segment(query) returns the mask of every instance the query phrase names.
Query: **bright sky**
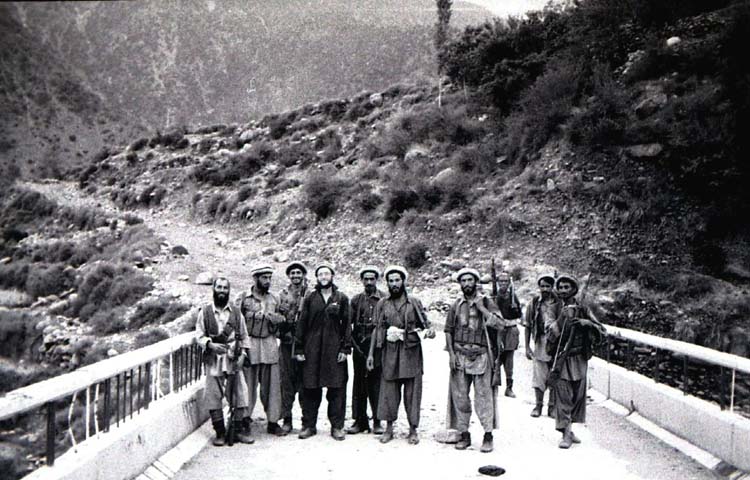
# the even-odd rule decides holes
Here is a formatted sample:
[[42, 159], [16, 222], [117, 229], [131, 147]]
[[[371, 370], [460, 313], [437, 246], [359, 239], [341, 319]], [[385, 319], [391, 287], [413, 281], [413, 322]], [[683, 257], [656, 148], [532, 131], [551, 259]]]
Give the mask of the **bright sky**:
[[500, 17], [505, 17], [511, 15], [518, 15], [530, 10], [542, 9], [548, 2], [548, 0], [463, 0], [469, 3], [475, 4], [483, 7]]

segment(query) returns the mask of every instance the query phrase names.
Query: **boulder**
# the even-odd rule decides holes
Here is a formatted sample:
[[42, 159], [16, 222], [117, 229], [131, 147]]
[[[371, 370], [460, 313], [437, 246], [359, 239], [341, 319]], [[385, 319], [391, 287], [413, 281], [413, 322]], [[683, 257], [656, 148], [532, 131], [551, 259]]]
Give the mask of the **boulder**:
[[214, 277], [212, 273], [210, 272], [203, 272], [199, 274], [196, 276], [194, 283], [198, 285], [212, 285]]
[[483, 274], [480, 279], [480, 283], [484, 284], [488, 284], [491, 283], [492, 278], [490, 274]]
[[455, 171], [451, 166], [442, 170], [435, 175], [432, 180], [432, 183], [438, 184], [442, 184], [449, 183], [453, 180], [455, 176]]
[[551, 191], [555, 190], [556, 187], [555, 182], [554, 180], [550, 178], [551, 179], [547, 179], [546, 183], [546, 187], [547, 191]]
[[631, 146], [626, 149], [627, 153], [631, 156], [635, 158], [652, 158], [658, 156], [663, 150], [662, 144], [658, 143], [651, 143], [647, 144], [640, 144]]
[[119, 353], [116, 349], [112, 348], [111, 348], [107, 350], [107, 356], [109, 357], [113, 357], [119, 355]]
[[407, 163], [420, 162], [424, 161], [428, 159], [428, 151], [424, 147], [418, 146], [414, 146], [407, 151], [404, 158]]
[[652, 115], [665, 106], [668, 102], [668, 98], [666, 94], [662, 92], [653, 92], [646, 95], [634, 108], [634, 110], [637, 116], [642, 119]]
[[275, 251], [276, 250], [272, 247], [265, 247], [261, 252], [262, 255], [272, 255]]
[[280, 263], [285, 263], [289, 261], [290, 256], [288, 251], [280, 251], [274, 255], [274, 261]]
[[0, 264], [7, 264], [11, 262], [12, 260], [12, 258], [10, 257], [5, 257], [1, 259], [0, 260]]
[[182, 274], [177, 277], [179, 281], [189, 281], [189, 276], [185, 274]]
[[667, 39], [666, 42], [667, 47], [673, 47], [677, 45], [682, 42], [681, 38], [677, 36], [674, 36]]
[[378, 93], [375, 93], [369, 96], [369, 102], [372, 106], [376, 107], [380, 107], [383, 103], [383, 98], [382, 94]]
[[172, 247], [171, 252], [176, 255], [188, 255], [189, 253], [185, 246], [179, 245], [175, 245], [177, 246]]
[[301, 238], [303, 234], [303, 230], [295, 230], [288, 235], [284, 242], [286, 246], [291, 247], [298, 243], [298, 242]]

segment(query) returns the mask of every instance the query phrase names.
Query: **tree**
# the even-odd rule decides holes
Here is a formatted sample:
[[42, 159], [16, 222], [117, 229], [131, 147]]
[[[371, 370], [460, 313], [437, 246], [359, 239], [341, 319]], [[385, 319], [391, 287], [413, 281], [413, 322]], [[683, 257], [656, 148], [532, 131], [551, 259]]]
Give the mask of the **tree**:
[[445, 46], [449, 35], [449, 27], [451, 14], [452, 0], [436, 0], [437, 12], [437, 20], [434, 38], [437, 59], [439, 80], [438, 81], [439, 92], [438, 99], [438, 105], [441, 106], [442, 86], [442, 76], [444, 71], [446, 52]]

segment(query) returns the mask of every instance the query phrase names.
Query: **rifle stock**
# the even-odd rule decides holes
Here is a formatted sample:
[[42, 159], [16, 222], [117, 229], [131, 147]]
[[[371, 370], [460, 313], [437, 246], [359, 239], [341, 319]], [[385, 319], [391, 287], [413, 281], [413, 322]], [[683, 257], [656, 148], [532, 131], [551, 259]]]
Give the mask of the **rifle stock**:
[[497, 277], [494, 257], [492, 257], [491, 260], [491, 271], [492, 287], [492, 291], [493, 299], [496, 299], [498, 294], [497, 287]]

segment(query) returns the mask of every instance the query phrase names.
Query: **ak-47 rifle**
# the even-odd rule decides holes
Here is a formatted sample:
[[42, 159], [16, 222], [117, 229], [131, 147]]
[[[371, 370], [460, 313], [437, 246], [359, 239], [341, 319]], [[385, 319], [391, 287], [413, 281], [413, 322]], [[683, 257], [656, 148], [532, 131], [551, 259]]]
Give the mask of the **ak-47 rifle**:
[[[227, 385], [226, 389], [230, 412], [229, 417], [229, 423], [226, 436], [228, 446], [233, 446], [235, 437], [236, 411], [237, 413], [236, 401], [237, 375], [241, 374], [235, 369], [236, 365], [233, 365], [227, 379]], [[239, 336], [240, 328], [239, 321], [242, 321], [242, 317], [238, 315], [238, 325], [235, 326], [234, 338], [235, 342], [233, 359], [232, 360], [236, 362], [240, 357], [241, 353], [241, 340]]]
[[[560, 336], [554, 356], [553, 364], [550, 370], [547, 378], [546, 385], [551, 389], [559, 380], [561, 375], [560, 371], [566, 360], [569, 355], [576, 329], [576, 323], [570, 326], [568, 337], [562, 351], [560, 348], [567, 324], [570, 316], [565, 313], [565, 307], [563, 307], [562, 315], [564, 316], [563, 325], [560, 332]], [[588, 292], [588, 284], [591, 277], [591, 273], [589, 273], [583, 286], [579, 300], [579, 304], [583, 306]], [[576, 307], [576, 315], [578, 310]]]
[[492, 292], [492, 299], [496, 299], [498, 294], [497, 281], [497, 277], [495, 265], [495, 259], [493, 256], [491, 259], [491, 270]]
[[510, 277], [510, 284], [509, 288], [511, 300], [511, 308], [515, 309], [518, 308], [518, 304], [517, 299], [515, 295], [515, 291], [513, 279], [512, 274]]

